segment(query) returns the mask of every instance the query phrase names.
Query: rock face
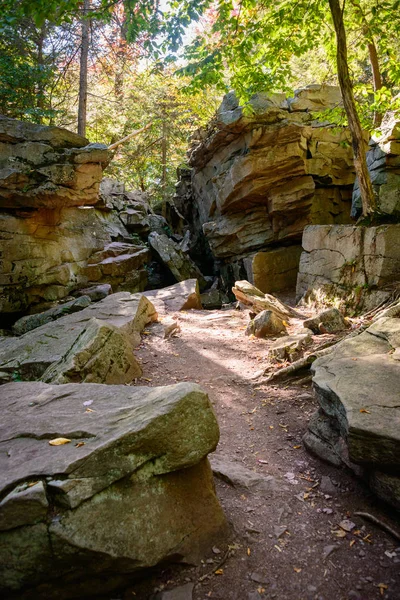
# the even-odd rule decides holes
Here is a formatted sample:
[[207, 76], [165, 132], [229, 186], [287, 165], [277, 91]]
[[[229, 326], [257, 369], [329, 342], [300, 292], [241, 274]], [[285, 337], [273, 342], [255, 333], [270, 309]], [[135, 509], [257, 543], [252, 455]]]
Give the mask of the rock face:
[[157, 314], [153, 305], [143, 296], [121, 292], [109, 296], [103, 300], [90, 306], [78, 313], [71, 314], [36, 328], [17, 338], [3, 338], [0, 347], [0, 381], [31, 381], [40, 380], [50, 383], [82, 382], [116, 384], [129, 383], [143, 372], [133, 353], [133, 348], [140, 343], [140, 333], [146, 324], [156, 319]]
[[364, 332], [339, 344], [332, 353], [315, 361], [312, 366], [314, 389], [321, 409], [310, 425], [310, 431], [304, 439], [307, 448], [333, 463], [344, 462], [368, 479], [378, 495], [400, 509], [400, 414], [399, 397], [400, 363], [395, 356], [396, 349], [400, 347], [400, 318], [385, 317], [378, 320]]
[[[300, 254], [299, 245], [304, 227], [313, 223], [350, 223], [350, 192], [355, 177], [348, 129], [333, 128], [315, 120], [310, 111], [331, 108], [341, 102], [338, 89], [325, 86], [312, 86], [297, 92], [295, 98], [288, 102], [282, 95], [257, 94], [246, 107], [240, 107], [233, 93], [228, 94], [206, 132], [199, 132], [192, 144], [189, 155], [189, 163], [192, 168], [192, 182], [191, 201], [188, 206], [189, 193], [186, 171], [184, 175], [184, 185], [178, 185], [175, 203], [179, 211], [191, 224], [193, 230], [202, 230], [215, 259], [231, 273], [225, 277], [245, 278], [252, 282], [264, 292], [277, 291], [293, 286]], [[279, 260], [275, 261], [268, 253], [279, 246]], [[237, 273], [241, 268], [244, 277]]]
[[[400, 121], [399, 116], [394, 113], [388, 113], [385, 117], [380, 128], [380, 135], [377, 139], [373, 138], [370, 143], [370, 149], [367, 155], [367, 162], [377, 202], [378, 210], [383, 214], [398, 219], [400, 216]], [[356, 183], [353, 193], [352, 210], [352, 216], [357, 217], [361, 215], [362, 209], [362, 205], [358, 183]]]
[[[62, 599], [102, 595], [123, 584], [130, 575], [166, 560], [196, 562], [225, 529], [226, 523], [214, 491], [211, 471], [206, 457], [217, 445], [219, 434], [217, 422], [207, 395], [195, 384], [183, 383], [161, 388], [140, 388], [87, 384], [54, 386], [33, 382], [8, 384], [0, 388], [0, 398], [4, 419], [0, 434], [1, 454], [0, 550], [1, 588], [4, 594], [23, 592], [27, 587], [35, 598], [55, 596]], [[48, 443], [58, 436], [71, 441], [57, 447]]]
[[145, 246], [134, 245], [117, 209], [105, 201], [123, 197], [123, 209], [140, 206], [143, 214], [147, 211], [145, 200], [125, 198], [130, 193], [112, 194], [113, 188], [109, 183], [106, 200], [99, 192], [103, 169], [108, 163], [111, 157], [105, 146], [89, 144], [86, 139], [64, 129], [40, 126], [0, 117], [0, 245], [2, 256], [0, 264], [0, 313], [16, 313], [31, 310], [44, 310], [79, 289], [93, 283], [100, 284], [111, 283], [114, 291], [142, 291], [147, 281], [145, 267], [150, 255]]
[[0, 116], [0, 207], [13, 209], [20, 208], [43, 208], [52, 209], [73, 206], [91, 205], [97, 203], [99, 188], [103, 170], [110, 160], [111, 156], [106, 146], [99, 144], [88, 144], [88, 140], [76, 134], [57, 127], [47, 127], [18, 121]]
[[324, 295], [330, 298], [344, 298], [348, 306], [366, 306], [378, 303], [389, 296], [390, 292], [385, 292], [384, 288], [400, 281], [400, 224], [371, 227], [324, 225], [306, 227], [303, 236], [303, 252], [301, 256], [297, 284], [297, 298]]
[[148, 237], [149, 244], [156, 253], [160, 260], [166, 265], [178, 282], [181, 282], [190, 279], [196, 278], [199, 283], [200, 289], [206, 289], [207, 283], [199, 269], [186, 253], [182, 251], [178, 244], [164, 234], [160, 234], [154, 231]]

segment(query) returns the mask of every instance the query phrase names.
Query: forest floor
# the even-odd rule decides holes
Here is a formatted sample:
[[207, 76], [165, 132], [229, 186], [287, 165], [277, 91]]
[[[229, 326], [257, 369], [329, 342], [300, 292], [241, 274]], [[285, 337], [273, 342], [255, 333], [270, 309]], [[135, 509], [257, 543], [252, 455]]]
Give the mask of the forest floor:
[[[157, 592], [173, 589], [190, 583], [194, 584], [193, 600], [345, 600], [400, 599], [400, 543], [380, 528], [353, 514], [358, 511], [368, 512], [400, 531], [398, 514], [376, 499], [350, 471], [333, 467], [308, 454], [302, 444], [302, 437], [316, 405], [310, 383], [297, 384], [293, 381], [268, 385], [257, 375], [265, 363], [270, 341], [246, 336], [244, 331], [249, 319], [248, 312], [231, 309], [210, 311], [193, 310], [176, 314], [181, 330], [176, 336], [163, 340], [153, 335], [146, 335], [136, 354], [142, 363], [144, 374], [139, 384], [149, 386], [166, 385], [181, 381], [196, 381], [209, 395], [220, 425], [221, 438], [215, 455], [241, 464], [252, 471], [276, 477], [281, 484], [272, 498], [261, 491], [238, 488], [215, 478], [217, 494], [232, 529], [232, 539], [213, 547], [200, 566], [173, 566], [160, 569], [148, 579], [132, 586], [119, 597], [125, 600], [148, 600]], [[338, 524], [348, 519], [356, 524], [351, 532], [344, 531]], [[293, 324], [290, 332], [301, 327], [299, 320]]]

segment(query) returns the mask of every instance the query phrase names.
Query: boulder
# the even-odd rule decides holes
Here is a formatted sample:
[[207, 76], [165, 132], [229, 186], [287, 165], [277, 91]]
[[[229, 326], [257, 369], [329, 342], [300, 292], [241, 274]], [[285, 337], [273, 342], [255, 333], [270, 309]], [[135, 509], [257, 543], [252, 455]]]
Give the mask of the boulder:
[[[391, 477], [398, 477], [400, 462], [400, 418], [399, 393], [400, 363], [393, 358], [394, 351], [400, 347], [400, 318], [385, 317], [378, 320], [361, 334], [345, 340], [336, 346], [332, 353], [318, 359], [312, 364], [314, 390], [322, 412], [327, 416], [329, 422], [324, 425], [327, 430], [330, 423], [335, 432], [336, 440], [334, 446], [339, 444], [346, 447], [349, 465], [355, 464], [362, 468], [371, 480], [375, 482], [382, 481], [382, 486], [374, 483], [374, 489], [386, 500], [397, 506], [400, 501], [393, 490], [399, 490], [398, 482], [391, 482]], [[318, 434], [322, 446], [325, 435], [328, 439], [328, 446], [333, 443], [320, 427]], [[387, 475], [387, 486], [383, 482]], [[336, 451], [336, 455], [344, 454]]]
[[285, 360], [292, 362], [297, 359], [302, 351], [311, 341], [311, 335], [308, 333], [299, 333], [288, 336], [285, 336], [273, 342], [269, 349], [269, 356], [276, 359]]
[[212, 470], [214, 475], [236, 488], [242, 488], [258, 493], [264, 497], [271, 497], [277, 492], [287, 489], [277, 478], [271, 475], [267, 475], [261, 474], [247, 468], [241, 463], [235, 462], [225, 456], [214, 456], [210, 459]]
[[178, 282], [181, 282], [193, 278], [197, 279], [201, 290], [207, 288], [207, 283], [199, 269], [189, 256], [180, 249], [179, 245], [165, 235], [161, 235], [156, 232], [152, 232], [148, 238], [149, 244], [161, 261], [171, 272]]
[[271, 295], [265, 294], [247, 281], [244, 280], [240, 281], [236, 281], [232, 291], [239, 302], [250, 307], [253, 312], [258, 313], [266, 310], [271, 311], [282, 320], [297, 316], [299, 315], [295, 310], [281, 302], [278, 299]]
[[87, 296], [83, 295], [77, 299], [66, 302], [44, 312], [25, 316], [15, 322], [12, 328], [13, 333], [16, 335], [21, 335], [31, 330], [69, 314], [80, 311], [89, 306], [92, 300]]
[[282, 320], [271, 310], [265, 310], [257, 314], [255, 318], [251, 320], [246, 329], [246, 335], [253, 335], [258, 338], [262, 338], [279, 335], [287, 332], [286, 328]]
[[349, 324], [338, 309], [333, 308], [324, 311], [312, 318], [308, 319], [303, 322], [303, 326], [311, 330], [314, 334], [327, 333], [334, 333], [345, 330], [349, 328]]
[[201, 310], [202, 306], [198, 280], [196, 279], [190, 279], [161, 289], [146, 291], [143, 295], [150, 300], [152, 304], [156, 307], [157, 313], [162, 314], [184, 310], [197, 309]]
[[92, 302], [96, 302], [105, 298], [112, 293], [112, 288], [110, 284], [100, 284], [98, 285], [92, 286], [88, 288], [84, 288], [74, 293], [74, 296], [78, 297], [85, 296], [89, 297]]
[[140, 333], [146, 324], [156, 319], [157, 314], [153, 305], [143, 296], [122, 292], [108, 296], [103, 300], [77, 313], [67, 315], [34, 329], [17, 338], [5, 338], [0, 345], [0, 368], [2, 381], [28, 381], [41, 380], [50, 383], [86, 382], [115, 384], [120, 383], [129, 383], [143, 372], [133, 353], [133, 348], [140, 343]]
[[341, 298], [348, 308], [367, 308], [378, 304], [390, 296], [391, 292], [383, 290], [386, 286], [390, 287], [394, 283], [400, 281], [400, 224], [390, 224], [373, 227], [366, 227], [343, 225], [317, 225], [305, 227], [303, 238], [303, 252], [300, 259], [299, 272], [297, 283], [297, 298], [325, 297], [328, 303], [335, 298]]
[[[206, 457], [217, 445], [219, 433], [216, 419], [207, 395], [196, 384], [184, 383], [158, 388], [139, 388], [86, 384], [53, 386], [38, 382], [8, 384], [0, 388], [0, 400], [5, 418], [0, 434], [3, 447], [0, 482], [2, 501], [0, 507], [0, 586], [4, 594], [22, 593], [27, 589], [37, 598], [58, 596], [62, 599], [102, 595], [126, 584], [129, 576], [165, 561], [196, 563], [226, 529], [226, 523], [214, 491], [211, 471]], [[60, 436], [67, 442], [59, 446], [48, 443]]]

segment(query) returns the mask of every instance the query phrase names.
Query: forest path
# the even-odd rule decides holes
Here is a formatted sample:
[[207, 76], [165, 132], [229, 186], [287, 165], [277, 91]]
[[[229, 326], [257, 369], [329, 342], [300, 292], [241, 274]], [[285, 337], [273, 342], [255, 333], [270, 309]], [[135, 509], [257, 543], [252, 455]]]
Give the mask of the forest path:
[[[309, 420], [316, 407], [310, 384], [281, 383], [267, 385], [255, 377], [265, 363], [270, 341], [245, 336], [244, 331], [249, 320], [248, 313], [231, 309], [224, 311], [191, 311], [175, 313], [181, 329], [177, 336], [163, 340], [151, 334], [145, 336], [136, 354], [142, 363], [144, 374], [138, 384], [150, 386], [166, 385], [181, 381], [196, 381], [208, 393], [220, 424], [221, 438], [215, 456], [224, 460], [239, 463], [251, 471], [276, 478], [277, 490], [273, 493], [234, 487], [216, 478], [217, 494], [234, 531], [228, 555], [226, 542], [216, 546], [200, 567], [170, 567], [162, 569], [151, 579], [129, 588], [122, 598], [148, 600], [155, 591], [173, 589], [191, 581], [194, 585], [193, 600], [257, 600], [268, 599], [291, 600], [363, 600], [400, 598], [400, 548], [398, 543], [382, 530], [354, 515], [358, 511], [370, 512], [400, 531], [400, 522], [388, 508], [377, 501], [349, 471], [333, 467], [308, 454], [301, 441]], [[347, 534], [338, 524], [346, 519], [355, 523], [354, 529]], [[301, 327], [301, 321], [293, 323], [292, 330]], [[227, 555], [217, 574], [213, 573]]]

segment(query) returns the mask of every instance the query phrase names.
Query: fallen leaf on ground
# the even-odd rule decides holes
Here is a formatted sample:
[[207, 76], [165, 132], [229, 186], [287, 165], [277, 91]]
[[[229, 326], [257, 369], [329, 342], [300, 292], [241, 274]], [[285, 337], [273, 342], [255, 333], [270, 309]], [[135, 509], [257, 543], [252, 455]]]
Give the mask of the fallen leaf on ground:
[[356, 542], [356, 540], [351, 540], [349, 545], [350, 545], [351, 548]]
[[370, 411], [366, 410], [368, 409], [362, 408], [361, 408], [359, 412], [362, 413], [364, 413], [371, 414]]
[[251, 554], [251, 550], [248, 546], [247, 551], [247, 555], [250, 556]]
[[344, 530], [340, 529], [341, 530], [336, 530], [332, 531], [332, 534], [339, 538], [343, 538], [346, 537], [347, 533]]
[[83, 441], [79, 442], [76, 444], [75, 443], [75, 447], [81, 447], [86, 444], [84, 443], [86, 442], [81, 442]]
[[215, 572], [216, 575], [222, 575], [224, 571], [223, 570], [221, 567], [219, 570], [218, 568]]
[[71, 441], [72, 440], [65, 438], [61, 437], [59, 438], [55, 438], [49, 441], [49, 445], [56, 446], [64, 445], [70, 443]]
[[294, 567], [294, 571], [297, 573], [300, 573], [302, 569], [300, 568]]
[[385, 584], [381, 583], [376, 586], [379, 588], [381, 596], [382, 595], [384, 595], [385, 590], [389, 589], [387, 588], [389, 587]]

